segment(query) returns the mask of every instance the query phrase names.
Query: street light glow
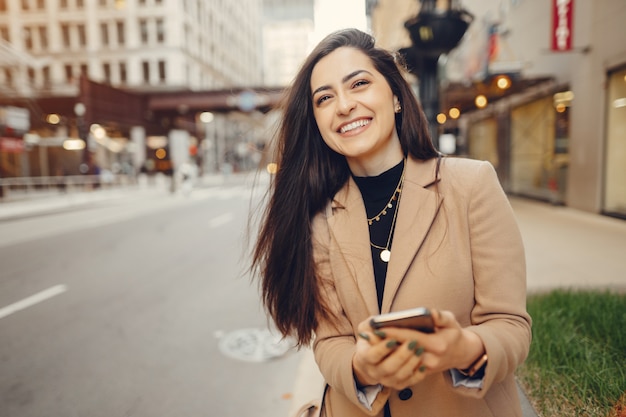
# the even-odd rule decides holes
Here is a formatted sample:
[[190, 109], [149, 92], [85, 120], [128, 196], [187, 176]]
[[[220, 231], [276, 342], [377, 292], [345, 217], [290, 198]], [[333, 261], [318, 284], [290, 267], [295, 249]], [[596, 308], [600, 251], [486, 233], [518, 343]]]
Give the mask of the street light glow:
[[50, 124], [51, 124], [55, 125], [60, 123], [60, 116], [57, 114], [48, 114], [46, 118], [46, 121]]
[[508, 76], [504, 75], [500, 75], [497, 79], [496, 83], [497, 87], [503, 90], [508, 89], [511, 85], [511, 80]]
[[211, 112], [202, 112], [200, 115], [200, 120], [201, 122], [206, 124], [211, 123], [214, 119], [214, 114]]
[[86, 146], [86, 142], [81, 139], [66, 139], [63, 143], [63, 148], [66, 150], [81, 150], [85, 148]]
[[483, 94], [479, 95], [475, 98], [475, 104], [477, 107], [482, 109], [482, 108], [486, 107], [486, 106], [488, 102], [487, 98]]

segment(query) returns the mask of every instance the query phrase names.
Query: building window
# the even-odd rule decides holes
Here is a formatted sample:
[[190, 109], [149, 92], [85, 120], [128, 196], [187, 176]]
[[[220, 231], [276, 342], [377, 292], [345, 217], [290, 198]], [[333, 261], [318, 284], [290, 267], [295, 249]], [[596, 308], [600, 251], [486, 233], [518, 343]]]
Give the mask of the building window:
[[81, 64], [80, 67], [80, 74], [83, 76], [87, 77], [88, 75], [88, 65], [86, 64]]
[[119, 66], [120, 82], [122, 83], [126, 83], [127, 81], [127, 73], [126, 64], [124, 63], [120, 63]]
[[23, 27], [23, 32], [25, 48], [27, 50], [32, 51], [33, 49], [32, 29], [29, 27], [25, 27], [24, 29]]
[[45, 66], [42, 70], [43, 80], [44, 86], [49, 86], [51, 81], [50, 72], [50, 68], [49, 66]]
[[166, 79], [166, 65], [165, 61], [160, 60], [159, 62], [158, 60], [158, 66], [159, 80], [161, 83], [165, 83]]
[[156, 28], [157, 42], [160, 43], [164, 43], [165, 39], [164, 20], [160, 18], [156, 20]]
[[59, 3], [60, 8], [64, 9], [68, 8], [68, 1], [66, 0], [60, 0]]
[[39, 26], [38, 30], [39, 34], [40, 47], [43, 49], [47, 49], [48, 47], [48, 40], [47, 27], [45, 26]]
[[5, 84], [10, 87], [14, 86], [13, 85], [13, 76], [12, 72], [10, 68], [5, 68], [4, 70], [5, 80]]
[[145, 83], [149, 83], [150, 81], [150, 69], [149, 62], [145, 61], [143, 61], [142, 64], [142, 68], [143, 82]]
[[37, 0], [37, 7], [40, 11], [41, 10], [45, 9], [45, 0]]
[[125, 22], [119, 21], [117, 23], [116, 21], [117, 36], [117, 40], [119, 45], [124, 45], [125, 43], [124, 23]]
[[109, 46], [109, 39], [108, 24], [106, 23], [102, 23], [100, 24], [101, 44], [104, 46]]
[[111, 82], [111, 65], [108, 63], [104, 63], [103, 66], [104, 78], [105, 82], [110, 84]]
[[85, 47], [87, 42], [86, 41], [86, 33], [85, 26], [84, 24], [80, 24], [77, 26], [78, 34], [79, 44], [81, 47]]
[[141, 44], [148, 44], [148, 24], [146, 20], [144, 19], [139, 20]]
[[82, 0], [76, 0], [76, 7], [79, 9], [83, 9], [84, 7], [84, 1]]
[[[9, 34], [8, 27], [4, 26], [0, 26], [0, 38], [5, 41], [9, 42]], [[3, 0], [0, 0], [1, 1]]]
[[72, 81], [73, 77], [73, 70], [71, 65], [70, 64], [66, 64], [64, 67], [65, 75], [66, 80], [68, 83]]
[[7, 9], [7, 7], [6, 0], [0, 0], [0, 11], [6, 11]]
[[29, 1], [27, 0], [22, 0], [21, 3], [22, 10], [26, 11], [29, 10]]
[[33, 68], [29, 67], [27, 71], [28, 81], [30, 85], [34, 85], [35, 83], [35, 71]]
[[65, 48], [70, 48], [71, 45], [70, 40], [70, 36], [69, 25], [67, 24], [61, 24], [62, 43]]

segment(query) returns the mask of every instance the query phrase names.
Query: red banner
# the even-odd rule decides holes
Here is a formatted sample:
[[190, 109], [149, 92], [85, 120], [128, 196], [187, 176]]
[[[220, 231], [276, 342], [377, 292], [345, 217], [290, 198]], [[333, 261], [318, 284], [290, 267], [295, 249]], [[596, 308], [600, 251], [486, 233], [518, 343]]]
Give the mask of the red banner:
[[7, 153], [20, 153], [24, 151], [24, 145], [23, 140], [14, 138], [0, 137], [0, 150]]
[[573, 27], [573, 16], [574, 0], [552, 0], [552, 11], [553, 15], [551, 33], [551, 49], [554, 51], [568, 51], [572, 49]]

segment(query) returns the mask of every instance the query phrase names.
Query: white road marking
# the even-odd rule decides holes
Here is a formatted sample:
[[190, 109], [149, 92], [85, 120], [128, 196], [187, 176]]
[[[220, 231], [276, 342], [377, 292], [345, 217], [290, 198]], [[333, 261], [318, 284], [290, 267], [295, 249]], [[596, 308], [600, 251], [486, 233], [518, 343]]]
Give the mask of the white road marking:
[[17, 302], [0, 309], [0, 319], [5, 317], [16, 312], [27, 308], [51, 298], [67, 291], [67, 285], [56, 285]]
[[225, 213], [210, 220], [209, 222], [209, 226], [210, 228], [214, 228], [227, 223], [233, 220], [233, 214], [231, 213]]

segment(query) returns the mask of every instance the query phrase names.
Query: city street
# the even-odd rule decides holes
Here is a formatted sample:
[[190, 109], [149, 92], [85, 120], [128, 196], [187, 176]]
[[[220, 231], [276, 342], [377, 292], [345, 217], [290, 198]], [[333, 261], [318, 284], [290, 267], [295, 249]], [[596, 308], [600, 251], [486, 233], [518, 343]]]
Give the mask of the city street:
[[138, 417], [205, 416], [286, 416], [301, 354], [276, 341], [267, 330], [267, 321], [260, 306], [256, 287], [245, 273], [243, 241], [253, 189], [241, 179], [233, 179], [228, 185], [196, 189], [188, 195], [170, 193], [165, 189], [139, 191], [101, 200], [52, 208], [45, 212], [18, 215], [0, 220], [0, 416], [5, 417], [134, 416]]

